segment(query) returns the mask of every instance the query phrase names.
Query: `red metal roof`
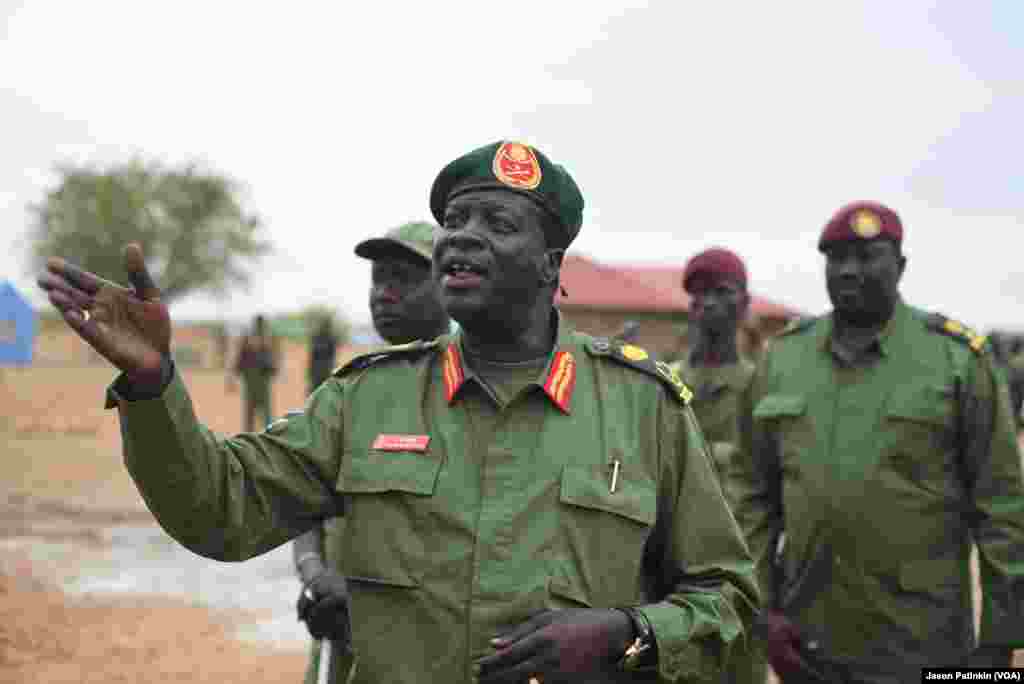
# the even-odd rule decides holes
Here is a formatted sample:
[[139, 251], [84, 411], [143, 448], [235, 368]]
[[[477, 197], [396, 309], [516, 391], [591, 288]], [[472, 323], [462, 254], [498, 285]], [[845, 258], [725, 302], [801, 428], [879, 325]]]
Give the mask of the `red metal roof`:
[[[648, 265], [641, 264], [621, 265], [602, 264], [580, 255], [567, 255], [563, 261], [561, 282], [569, 297], [556, 296], [556, 303], [565, 308], [579, 308], [656, 312], [684, 312], [689, 310], [690, 298], [681, 285], [682, 266]], [[800, 315], [799, 311], [757, 295], [751, 294], [751, 313], [761, 317], [785, 319]]]

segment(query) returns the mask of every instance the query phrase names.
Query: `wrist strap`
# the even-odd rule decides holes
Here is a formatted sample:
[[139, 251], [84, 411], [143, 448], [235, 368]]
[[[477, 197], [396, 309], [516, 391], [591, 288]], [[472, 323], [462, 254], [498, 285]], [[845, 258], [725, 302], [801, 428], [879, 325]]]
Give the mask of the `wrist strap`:
[[633, 626], [633, 640], [626, 649], [618, 664], [622, 670], [634, 671], [653, 667], [656, 662], [656, 644], [654, 640], [653, 629], [645, 614], [635, 607], [617, 608], [625, 614]]

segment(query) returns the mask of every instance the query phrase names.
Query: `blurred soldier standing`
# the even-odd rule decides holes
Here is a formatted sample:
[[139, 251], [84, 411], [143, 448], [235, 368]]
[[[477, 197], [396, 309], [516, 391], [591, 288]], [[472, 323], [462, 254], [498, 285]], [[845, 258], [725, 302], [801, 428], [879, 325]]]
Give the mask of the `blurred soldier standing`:
[[[921, 666], [1009, 666], [1013, 649], [1024, 641], [1021, 598], [1024, 594], [1024, 497], [1020, 464], [1004, 379], [994, 368], [986, 341], [956, 321], [914, 309], [903, 302], [897, 289], [907, 261], [902, 252], [903, 227], [897, 213], [875, 202], [856, 202], [840, 209], [824, 227], [818, 247], [826, 256], [826, 285], [834, 308], [830, 315], [799, 321], [771, 343], [744, 398], [740, 419], [741, 447], [736, 460], [737, 514], [756, 558], [764, 590], [771, 599], [762, 620], [770, 662], [785, 682], [919, 682]], [[980, 644], [975, 650], [968, 564], [972, 535], [979, 549], [984, 598]]]
[[443, 228], [435, 242], [433, 272], [445, 310], [461, 324], [457, 334], [367, 354], [343, 366], [310, 397], [303, 411], [274, 422], [265, 432], [222, 438], [200, 425], [170, 355], [170, 318], [136, 245], [126, 248], [126, 268], [134, 288], [121, 288], [54, 258], [39, 281], [70, 326], [124, 372], [109, 389], [109, 405], [119, 407], [126, 466], [165, 531], [198, 554], [222, 560], [242, 560], [266, 552], [342, 511], [346, 517], [341, 562], [351, 595], [355, 682], [486, 684], [714, 680], [758, 604], [750, 554], [727, 504], [688, 401], [690, 392], [675, 374], [637, 347], [619, 346], [572, 331], [553, 306], [564, 251], [582, 227], [583, 198], [568, 172], [531, 146], [501, 141], [475, 150], [446, 165], [432, 184], [431, 211]]
[[[686, 264], [682, 279], [683, 288], [691, 297], [689, 335], [691, 342], [688, 352], [683, 359], [670, 364], [694, 390], [692, 407], [711, 450], [727, 499], [736, 504], [729, 487], [729, 470], [738, 443], [737, 420], [740, 396], [747, 390], [754, 372], [753, 364], [739, 356], [736, 331], [748, 312], [750, 299], [747, 287], [747, 271], [744, 263], [734, 252], [720, 248], [712, 248], [695, 255]], [[750, 651], [737, 653], [733, 658], [727, 675], [721, 680], [727, 682], [764, 684], [767, 674], [767, 665], [760, 648], [752, 643]]]
[[308, 372], [308, 393], [312, 393], [319, 385], [329, 377], [335, 366], [336, 352], [339, 341], [334, 329], [332, 317], [328, 314], [324, 314], [310, 340]]
[[[388, 231], [383, 236], [363, 241], [354, 247], [356, 254], [373, 262], [369, 303], [375, 330], [391, 345], [407, 344], [416, 340], [433, 340], [449, 330], [449, 319], [441, 304], [431, 270], [434, 227], [426, 222], [411, 222]], [[317, 640], [327, 638], [341, 647], [332, 651], [331, 682], [344, 682], [351, 661], [347, 650], [350, 633], [347, 584], [340, 570], [340, 557], [344, 531], [344, 517], [336, 517], [311, 530], [294, 541], [293, 549], [296, 568], [303, 585], [297, 608], [300, 620], [305, 621], [312, 636]], [[318, 640], [305, 678], [306, 684], [314, 684], [320, 657]]]
[[256, 412], [260, 413], [262, 421], [260, 425], [267, 425], [273, 417], [271, 385], [278, 366], [276, 344], [266, 325], [263, 315], [257, 315], [250, 332], [241, 339], [233, 373], [241, 378], [243, 395], [243, 431], [253, 431], [256, 426]]

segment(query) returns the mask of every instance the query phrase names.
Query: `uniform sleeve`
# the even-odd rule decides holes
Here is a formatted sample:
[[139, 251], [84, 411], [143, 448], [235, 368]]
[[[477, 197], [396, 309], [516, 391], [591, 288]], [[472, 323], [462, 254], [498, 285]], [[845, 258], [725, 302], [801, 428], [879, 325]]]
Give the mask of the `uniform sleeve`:
[[130, 402], [118, 394], [119, 379], [108, 392], [108, 405], [118, 406], [125, 463], [146, 504], [166, 532], [194, 553], [217, 560], [236, 561], [259, 555], [308, 530], [321, 519], [337, 514], [341, 502], [334, 490], [340, 466], [342, 435], [342, 386], [339, 380], [329, 381], [310, 397], [304, 410], [275, 422], [264, 433], [246, 433], [223, 439], [199, 423], [181, 377], [176, 373], [161, 397]]
[[969, 383], [969, 390], [961, 396], [964, 466], [975, 522], [974, 535], [979, 551], [982, 591], [981, 647], [1024, 647], [1024, 513], [1024, 483], [1022, 477], [1020, 455], [1007, 387], [1003, 378], [993, 367], [990, 355], [984, 354], [976, 358]]
[[657, 645], [659, 675], [666, 681], [715, 680], [720, 675], [729, 651], [742, 640], [757, 608], [758, 596], [751, 558], [739, 528], [726, 502], [703, 437], [691, 410], [666, 405], [661, 438], [663, 470], [676, 474], [662, 495], [665, 511], [659, 509], [659, 524], [667, 519], [666, 529], [660, 530], [665, 541], [661, 559], [662, 579], [657, 583], [669, 589], [664, 599], [640, 608], [651, 623]]
[[774, 555], [776, 542], [783, 529], [783, 515], [781, 499], [780, 460], [777, 437], [754, 419], [754, 408], [764, 393], [764, 379], [768, 360], [767, 355], [739, 400], [738, 422], [739, 444], [729, 475], [731, 492], [734, 498], [734, 511], [754, 559], [764, 607], [770, 608], [776, 604], [775, 594], [777, 583]]

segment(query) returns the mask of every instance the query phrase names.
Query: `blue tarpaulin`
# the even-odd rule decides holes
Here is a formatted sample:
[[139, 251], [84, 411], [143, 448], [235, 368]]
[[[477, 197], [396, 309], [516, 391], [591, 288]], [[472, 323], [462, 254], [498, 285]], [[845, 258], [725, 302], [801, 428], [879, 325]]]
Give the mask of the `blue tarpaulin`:
[[0, 282], [0, 366], [31, 364], [36, 328], [36, 313], [26, 299], [8, 282]]

